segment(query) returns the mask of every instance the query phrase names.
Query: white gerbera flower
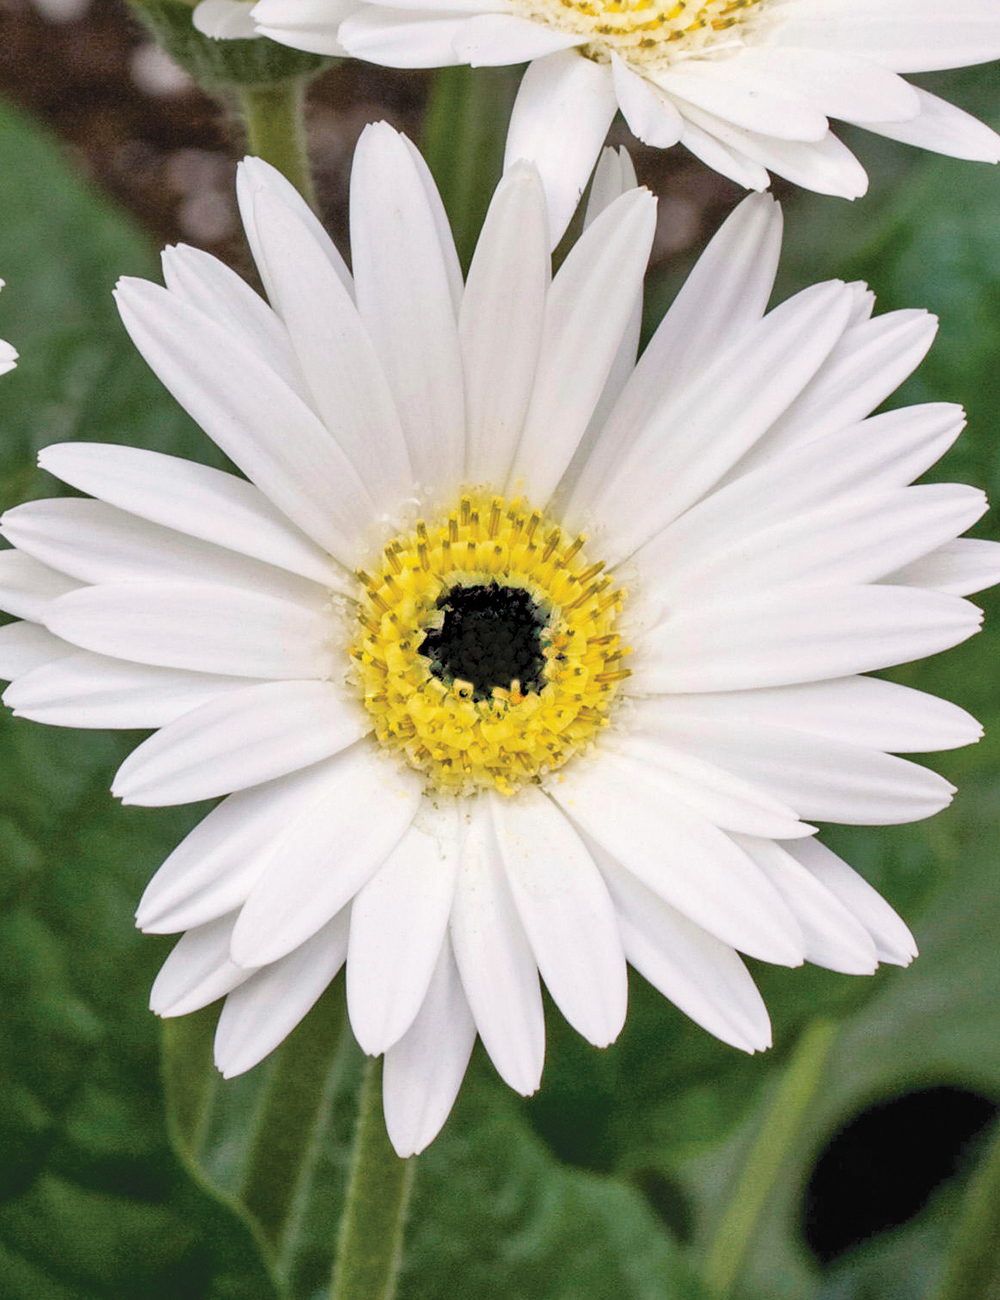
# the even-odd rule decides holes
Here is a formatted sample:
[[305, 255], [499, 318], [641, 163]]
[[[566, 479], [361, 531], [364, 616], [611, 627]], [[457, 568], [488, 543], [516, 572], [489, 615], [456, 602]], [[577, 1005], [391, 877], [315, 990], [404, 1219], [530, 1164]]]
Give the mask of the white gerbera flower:
[[805, 818], [867, 824], [922, 819], [948, 804], [952, 786], [891, 752], [936, 750], [977, 740], [979, 725], [953, 705], [862, 673], [943, 650], [976, 632], [981, 614], [960, 596], [1000, 577], [1000, 545], [955, 539], [986, 509], [982, 493], [960, 485], [909, 486], [959, 434], [961, 409], [938, 403], [865, 418], [921, 360], [935, 329], [924, 312], [870, 316], [873, 298], [860, 285], [818, 284], [765, 315], [781, 239], [779, 210], [769, 197], [749, 198], [715, 238], [636, 366], [637, 315], [656, 206], [622, 157], [608, 152], [598, 172], [588, 228], [552, 279], [542, 187], [532, 166], [513, 167], [497, 190], [465, 285], [437, 193], [413, 145], [382, 124], [360, 139], [350, 188], [353, 276], [301, 198], [263, 162], [245, 161], [238, 180], [242, 216], [271, 307], [211, 256], [185, 247], [164, 254], [166, 286], [123, 280], [117, 301], [132, 339], [168, 388], [251, 481], [149, 451], [86, 443], [49, 446], [39, 463], [94, 499], [37, 500], [4, 515], [0, 604], [23, 619], [0, 633], [0, 667], [14, 680], [4, 699], [18, 714], [55, 725], [160, 728], [125, 761], [112, 787], [127, 803], [162, 805], [227, 795], [166, 861], [142, 898], [137, 921], [148, 932], [185, 932], [152, 989], [155, 1011], [178, 1016], [224, 996], [215, 1059], [227, 1077], [251, 1068], [291, 1031], [346, 960], [350, 1023], [367, 1053], [384, 1053], [387, 1129], [401, 1155], [421, 1150], [445, 1122], [478, 1032], [503, 1079], [525, 1095], [538, 1088], [545, 1045], [539, 973], [568, 1021], [598, 1046], [614, 1040], [626, 1016], [626, 960], [710, 1032], [749, 1052], [769, 1045], [767, 1012], [736, 950], [790, 966], [806, 960], [858, 974], [914, 956], [908, 929], [862, 879], [816, 840]]
[[818, 192], [855, 198], [868, 188], [861, 164], [829, 129], [828, 117], [856, 124], [883, 135], [950, 155], [993, 162], [1000, 160], [1000, 138], [983, 123], [896, 75], [976, 64], [1000, 57], [1000, 7], [995, 0], [954, 0], [944, 13], [938, 0], [372, 0], [359, 6], [335, 0], [261, 0], [252, 13], [260, 31], [276, 40], [311, 51], [340, 52], [395, 68], [529, 63], [513, 112], [507, 146], [507, 163], [523, 158], [537, 163], [546, 187], [555, 241], [562, 235], [618, 108], [639, 140], [660, 148], [682, 143], [706, 164], [750, 189], [765, 189], [771, 172]]

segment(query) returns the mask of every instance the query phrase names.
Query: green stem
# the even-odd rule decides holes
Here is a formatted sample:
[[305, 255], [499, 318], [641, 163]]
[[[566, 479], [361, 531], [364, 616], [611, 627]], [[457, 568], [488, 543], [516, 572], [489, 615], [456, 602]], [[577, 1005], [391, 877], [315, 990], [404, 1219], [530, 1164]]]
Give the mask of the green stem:
[[330, 1300], [393, 1300], [400, 1264], [404, 1221], [415, 1168], [415, 1159], [404, 1160], [397, 1157], [389, 1142], [382, 1114], [381, 1061], [371, 1058], [366, 1059], [358, 1105], [358, 1116], [351, 1173], [340, 1228], [337, 1257]]
[[704, 1278], [710, 1290], [722, 1298], [728, 1296], [739, 1274], [746, 1252], [769, 1196], [779, 1176], [798, 1132], [800, 1123], [820, 1083], [839, 1026], [835, 1022], [819, 1020], [806, 1027], [800, 1038], [737, 1182], [731, 1199], [709, 1248], [704, 1269]]
[[248, 1154], [239, 1198], [254, 1217], [281, 1260], [284, 1238], [300, 1183], [310, 1174], [308, 1154], [313, 1148], [318, 1127], [324, 1125], [331, 1076], [340, 1077], [336, 1065], [346, 1020], [344, 996], [339, 981], [324, 995], [305, 1024], [290, 1035], [280, 1047], [255, 1128], [254, 1138]]
[[1000, 1237], [1000, 1124], [998, 1124], [983, 1162], [979, 1166], [965, 1195], [959, 1222], [941, 1285], [935, 1295], [935, 1300], [996, 1300], [1000, 1295], [1000, 1253], [996, 1247]]
[[305, 78], [297, 78], [270, 85], [242, 86], [238, 93], [247, 135], [247, 151], [275, 166], [299, 191], [310, 205], [315, 208], [316, 202], [308, 160], [304, 116], [306, 82]]
[[421, 148], [439, 189], [448, 214], [461, 264], [467, 270], [492, 195], [502, 173], [504, 148], [510, 111], [516, 91], [518, 70], [511, 68], [471, 68], [465, 65], [443, 68], [437, 72], [427, 107]]

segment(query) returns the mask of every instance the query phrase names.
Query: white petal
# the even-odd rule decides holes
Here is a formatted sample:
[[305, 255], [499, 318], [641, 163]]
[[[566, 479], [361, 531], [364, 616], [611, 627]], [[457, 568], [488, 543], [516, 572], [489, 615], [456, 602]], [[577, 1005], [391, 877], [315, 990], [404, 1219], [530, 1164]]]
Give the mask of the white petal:
[[944, 544], [931, 553], [917, 560], [887, 577], [886, 582], [933, 589], [955, 595], [965, 596], [983, 590], [1000, 582], [1000, 543], [987, 540], [962, 538]]
[[871, 974], [877, 969], [878, 961], [875, 946], [866, 930], [843, 904], [781, 846], [768, 839], [736, 836], [737, 841], [750, 855], [777, 888], [796, 916], [806, 940], [806, 959], [815, 964], [847, 974]]
[[312, 405], [355, 469], [380, 511], [391, 510], [412, 491], [413, 475], [402, 430], [386, 377], [351, 295], [319, 245], [311, 239], [303, 221], [269, 190], [261, 189], [251, 197], [261, 258], [266, 259], [271, 299], [288, 330]]
[[533, 20], [504, 13], [471, 16], [459, 29], [452, 40], [452, 46], [460, 62], [476, 67], [505, 65], [523, 63], [584, 43], [585, 38], [571, 33], [563, 32]]
[[657, 697], [653, 700], [635, 702], [635, 718], [630, 720], [630, 730], [625, 736], [609, 741], [601, 760], [619, 765], [625, 773], [638, 767], [644, 769], [644, 777], [658, 787], [666, 797], [677, 800], [723, 829], [780, 838], [793, 838], [810, 834], [815, 829], [799, 821], [794, 809], [751, 780], [737, 777], [715, 764], [696, 757], [671, 741], [669, 721], [675, 715], [668, 713], [666, 731], [659, 723], [660, 713], [657, 707], [661, 700], [687, 699], [691, 697]]
[[539, 1085], [544, 1056], [544, 1018], [536, 964], [517, 912], [505, 877], [489, 803], [484, 797], [463, 802], [463, 816], [466, 820], [450, 930], [455, 956], [466, 996], [482, 1041], [502, 1079], [524, 1096], [533, 1093]]
[[624, 1024], [627, 1007], [627, 973], [613, 908], [607, 889], [588, 851], [560, 810], [539, 790], [528, 785], [511, 798], [491, 795], [497, 841], [514, 903], [544, 982], [564, 1017], [589, 1041], [602, 1048], [614, 1040]]
[[824, 49], [789, 48], [763, 44], [744, 48], [730, 66], [738, 71], [744, 84], [766, 84], [805, 100], [827, 116], [855, 122], [861, 119], [877, 119], [883, 122], [901, 122], [913, 118], [919, 110], [918, 92], [901, 78], [875, 61]]
[[657, 408], [709, 365], [714, 357], [762, 319], [771, 294], [780, 251], [782, 228], [781, 209], [769, 195], [753, 195], [742, 202], [722, 225], [697, 262], [641, 356], [597, 440], [593, 455], [581, 472], [580, 499], [585, 500], [603, 482]]
[[645, 545], [634, 557], [648, 583], [674, 565], [681, 567], [728, 548], [755, 531], [862, 490], [883, 491], [903, 487], [924, 472], [952, 445], [966, 423], [961, 407], [938, 402], [889, 412], [768, 458], [759, 468], [735, 478], [701, 501]]
[[902, 310], [851, 326], [843, 335], [813, 379], [739, 467], [741, 472], [792, 448], [865, 418], [908, 377], [925, 357], [937, 333], [937, 318], [921, 310]]
[[54, 570], [16, 549], [0, 551], [0, 609], [17, 617], [40, 623], [55, 599], [80, 587], [80, 582]]
[[250, 16], [253, 0], [200, 0], [193, 10], [191, 21], [196, 30], [213, 39], [253, 39], [259, 35]]
[[208, 584], [162, 581], [89, 587], [71, 592], [50, 604], [44, 620], [49, 630], [85, 649], [136, 662], [210, 673], [268, 679], [308, 679], [332, 677], [337, 670], [336, 657], [330, 644], [331, 626], [329, 614], [252, 591]]
[[320, 420], [275, 373], [261, 366], [252, 351], [206, 316], [158, 286], [139, 280], [123, 279], [115, 292], [124, 325], [142, 355], [170, 392], [252, 482], [266, 488], [268, 497], [299, 527], [349, 568], [364, 545], [375, 507], [359, 477]]
[[227, 692], [246, 689], [246, 679], [146, 666], [77, 650], [73, 645], [53, 637], [52, 641], [63, 649], [56, 661], [46, 663], [25, 674], [5, 692], [4, 701], [18, 715], [51, 725], [91, 728], [125, 728], [146, 729], [163, 726]]
[[345, 52], [338, 38], [338, 28], [342, 19], [354, 13], [359, 8], [357, 0], [259, 0], [252, 10], [252, 16], [259, 33], [283, 44], [307, 51], [334, 56], [343, 56]]
[[448, 269], [453, 253], [442, 248], [441, 233], [426, 192], [425, 182], [402, 138], [384, 122], [365, 128], [355, 151], [351, 183], [351, 242], [358, 308], [377, 351], [395, 399], [417, 481], [441, 493], [453, 492], [460, 483], [464, 462], [464, 402], [461, 358]]
[[642, 659], [636, 654], [633, 683], [637, 692], [718, 691], [793, 684], [870, 671], [930, 655], [964, 641], [978, 630], [982, 614], [966, 602], [935, 592], [883, 585], [851, 587], [793, 588], [750, 595], [671, 614], [646, 636]]
[[252, 971], [235, 965], [229, 958], [229, 943], [236, 914], [232, 913], [189, 931], [175, 945], [154, 981], [150, 994], [149, 1008], [162, 1018], [189, 1014], [206, 1006], [227, 994], [250, 977]]
[[524, 74], [511, 115], [505, 153], [505, 169], [522, 158], [537, 165], [545, 188], [548, 208], [550, 246], [558, 244], [578, 203], [618, 107], [610, 67], [581, 57], [575, 50], [565, 50], [533, 61]]
[[407, 136], [401, 135], [400, 139], [409, 153], [424, 189], [425, 194], [438, 235], [438, 241], [445, 266], [445, 271], [451, 294], [453, 309], [457, 319], [464, 291], [463, 274], [451, 230], [450, 221], [431, 171], [419, 150]]
[[857, 124], [886, 137], [946, 155], [965, 159], [995, 163], [1000, 162], [1000, 136], [991, 128], [971, 115], [922, 89], [912, 88], [919, 99], [920, 113], [911, 120], [903, 122], [864, 121]]
[[415, 771], [399, 769], [372, 744], [363, 741], [328, 760], [326, 806], [313, 809], [290, 824], [271, 844], [268, 868], [250, 893], [234, 932], [231, 955], [241, 964], [258, 965], [278, 960], [311, 936], [351, 899], [389, 856], [412, 822], [421, 798], [421, 781]]
[[609, 530], [605, 552], [613, 563], [625, 558], [706, 492], [766, 431], [814, 375], [842, 332], [853, 302], [850, 288], [836, 281], [806, 289], [770, 313], [676, 395], [662, 402], [602, 483], [579, 484], [567, 508], [572, 517], [595, 514]]
[[136, 748], [120, 767], [110, 789], [127, 805], [161, 807], [215, 797], [253, 786], [307, 767], [348, 747], [371, 730], [371, 720], [359, 703], [346, 697], [343, 689], [331, 682], [309, 681], [264, 682], [226, 693], [177, 718]]
[[[454, 48], [454, 40], [469, 19], [464, 15], [453, 17], [449, 11], [412, 13], [373, 5], [364, 5], [340, 25], [337, 36], [341, 44], [353, 57], [390, 68], [423, 68], [452, 66], [461, 62]], [[275, 39], [284, 39], [274, 31]], [[320, 48], [318, 43], [309, 48]]]
[[[903, 759], [826, 736], [755, 722], [741, 722], [728, 718], [686, 717], [666, 711], [658, 713], [659, 733], [676, 747], [755, 782], [796, 810], [800, 816], [815, 820], [864, 825], [892, 824], [917, 820], [933, 815], [949, 804], [955, 788], [935, 773]], [[645, 717], [657, 711], [647, 709]]]
[[655, 776], [639, 766], [610, 762], [603, 755], [590, 762], [578, 761], [562, 769], [546, 782], [546, 789], [578, 826], [660, 897], [721, 940], [762, 959], [789, 965], [799, 965], [803, 955], [801, 935], [792, 915], [760, 871], [723, 831], [664, 792]]
[[983, 730], [974, 718], [954, 704], [909, 687], [876, 678], [856, 676], [806, 684], [713, 694], [655, 696], [635, 703], [637, 726], [647, 726], [647, 719], [682, 719], [694, 727], [734, 724], [752, 735], [756, 728], [787, 728], [855, 745], [897, 753], [923, 753], [954, 748], [977, 742]]
[[820, 141], [829, 127], [826, 116], [790, 89], [771, 78], [757, 74], [752, 64], [737, 57], [731, 60], [689, 60], [655, 73], [657, 84], [676, 101], [681, 101], [687, 107], [692, 105], [736, 126], [758, 134], [796, 141]]
[[602, 391], [641, 291], [642, 281], [655, 228], [655, 201], [646, 190], [632, 190], [623, 195], [597, 218], [574, 245], [552, 283], [546, 304], [544, 324], [534, 388], [520, 441], [508, 479], [508, 495], [527, 493], [532, 500], [543, 502], [551, 496], [584, 433]]
[[347, 947], [349, 909], [344, 909], [295, 951], [279, 961], [259, 971], [228, 996], [219, 1018], [214, 1045], [215, 1063], [225, 1079], [232, 1078], [250, 1069], [277, 1047], [310, 1010], [343, 965]]
[[323, 588], [288, 572], [147, 521], [99, 501], [70, 498], [55, 498], [29, 502], [6, 512], [0, 520], [0, 531], [12, 544], [43, 563], [85, 583], [97, 584], [180, 578], [243, 587], [309, 606], [327, 598]]
[[383, 1075], [383, 1100], [387, 1132], [398, 1155], [404, 1158], [419, 1153], [437, 1136], [452, 1107], [466, 1069], [477, 1032], [462, 987], [449, 940], [445, 940], [421, 1010], [404, 1037], [386, 1051]]
[[458, 807], [454, 801], [444, 801], [439, 808], [424, 800], [419, 813], [395, 849], [353, 900], [347, 975], [347, 999], [353, 1033], [362, 1047], [371, 1056], [385, 1051], [408, 1031], [424, 1002], [444, 945], [459, 859]]
[[465, 478], [468, 483], [500, 485], [505, 483], [530, 400], [539, 351], [550, 270], [545, 202], [537, 172], [531, 165], [518, 164], [503, 177], [491, 202], [471, 264], [458, 322], [465, 377], [467, 424]]
[[169, 933], [206, 923], [242, 905], [269, 862], [273, 842], [296, 820], [321, 818], [327, 807], [332, 760], [226, 798], [187, 835], [161, 866], [144, 893], [136, 913], [137, 926], [149, 933]]
[[0, 630], [0, 680], [12, 681], [59, 659], [75, 653], [75, 648], [34, 622], [20, 621], [5, 625]]
[[915, 940], [906, 925], [884, 899], [856, 872], [815, 838], [786, 846], [789, 852], [833, 894], [837, 897], [866, 928], [874, 941], [879, 960], [906, 967], [917, 954]]
[[286, 519], [256, 487], [232, 475], [182, 459], [137, 448], [109, 444], [65, 443], [49, 445], [39, 453], [39, 466], [71, 486], [140, 517], [274, 565], [340, 591], [354, 591], [343, 569]]
[[798, 0], [788, 17], [773, 30], [773, 42], [795, 47], [822, 48], [857, 52], [899, 72], [916, 72], [967, 66], [1000, 58], [1000, 29], [993, 0], [968, 0], [948, 13], [947, 23], [942, 23], [941, 8], [930, 0], [907, 0], [904, 5], [866, 0], [838, 0], [834, 6], [827, 0]]
[[[318, 218], [292, 183], [276, 168], [257, 157], [245, 157], [237, 167], [237, 197], [249, 244], [266, 292], [271, 297], [270, 273], [255, 226], [253, 197], [264, 190], [280, 200], [285, 206], [307, 230], [313, 243], [322, 251], [348, 290], [352, 288], [352, 277], [343, 258]], [[336, 0], [322, 0], [328, 18], [335, 22]], [[296, 0], [278, 0], [288, 9]]]
[[684, 125], [682, 116], [670, 97], [651, 81], [630, 68], [612, 51], [611, 62], [615, 93], [622, 113], [631, 131], [642, 142], [654, 147], [667, 148], [677, 143], [682, 134]]
[[685, 112], [681, 143], [697, 158], [710, 168], [748, 189], [762, 191], [768, 188], [770, 181], [767, 171], [761, 164], [752, 160], [739, 150], [723, 143], [715, 134], [693, 122]]
[[249, 347], [255, 349], [261, 362], [274, 370], [296, 391], [300, 390], [301, 378], [286, 328], [274, 311], [238, 274], [218, 259], [199, 249], [184, 245], [166, 247], [161, 255], [164, 281], [169, 291], [212, 318], [229, 333], [240, 336]]
[[770, 1025], [765, 1004], [737, 953], [662, 900], [594, 843], [590, 845], [613, 897], [626, 956], [633, 967], [695, 1022], [727, 1043], [750, 1053], [771, 1046]]
[[724, 597], [794, 585], [843, 585], [873, 582], [952, 539], [973, 525], [987, 510], [986, 495], [963, 484], [929, 484], [876, 494], [858, 493], [755, 532], [751, 527], [737, 545], [716, 547], [712, 554], [688, 552], [688, 563], [680, 562], [648, 581], [648, 597], [677, 608], [687, 603], [708, 603]]

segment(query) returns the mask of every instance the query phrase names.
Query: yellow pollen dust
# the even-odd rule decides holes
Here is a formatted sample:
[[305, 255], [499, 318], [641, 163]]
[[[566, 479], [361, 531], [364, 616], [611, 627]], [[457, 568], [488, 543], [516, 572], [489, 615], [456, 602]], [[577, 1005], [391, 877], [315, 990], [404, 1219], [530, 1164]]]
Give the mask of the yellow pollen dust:
[[[510, 795], [526, 782], [556, 768], [587, 746], [606, 723], [618, 686], [631, 672], [622, 664], [629, 652], [614, 629], [625, 593], [584, 552], [585, 537], [565, 537], [558, 526], [520, 501], [470, 493], [462, 497], [457, 508], [432, 521], [418, 520], [412, 533], [397, 537], [384, 548], [379, 568], [356, 573], [363, 590], [357, 617], [358, 631], [351, 649], [356, 675], [381, 745], [402, 753], [435, 790], [465, 795], [487, 787]], [[506, 686], [493, 686], [486, 698], [468, 681], [443, 677], [420, 647], [442, 626], [442, 606], [456, 589], [496, 587], [525, 590], [542, 623], [538, 638], [543, 667], [533, 687], [514, 679]]]
[[580, 52], [598, 61], [607, 62], [613, 53], [648, 72], [656, 72], [683, 58], [705, 54], [731, 43], [734, 30], [759, 13], [767, 0], [568, 0], [513, 0], [516, 14], [589, 39]]

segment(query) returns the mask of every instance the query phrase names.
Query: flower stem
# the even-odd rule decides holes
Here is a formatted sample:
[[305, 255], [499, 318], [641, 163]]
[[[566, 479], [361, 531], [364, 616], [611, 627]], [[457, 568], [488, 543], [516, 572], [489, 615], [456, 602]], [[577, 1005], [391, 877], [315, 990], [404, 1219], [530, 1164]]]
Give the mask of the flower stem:
[[993, 1300], [1000, 1292], [1000, 1262], [996, 1244], [1000, 1237], [1000, 1123], [995, 1128], [989, 1147], [966, 1192], [961, 1214], [942, 1282], [935, 1295], [935, 1300]]
[[246, 129], [248, 152], [275, 166], [299, 191], [310, 205], [315, 208], [316, 202], [308, 160], [304, 116], [305, 91], [307, 82], [305, 78], [294, 78], [274, 84], [242, 86], [239, 91], [239, 100]]
[[393, 1300], [400, 1265], [404, 1222], [415, 1169], [415, 1159], [399, 1159], [389, 1142], [382, 1114], [381, 1061], [370, 1057], [365, 1064], [358, 1105], [358, 1115], [351, 1174], [340, 1227], [338, 1250], [330, 1300]]
[[737, 1182], [731, 1199], [708, 1250], [703, 1277], [711, 1292], [723, 1298], [728, 1296], [737, 1278], [754, 1231], [795, 1139], [802, 1119], [820, 1083], [839, 1026], [832, 1021], [818, 1020], [804, 1029]]

